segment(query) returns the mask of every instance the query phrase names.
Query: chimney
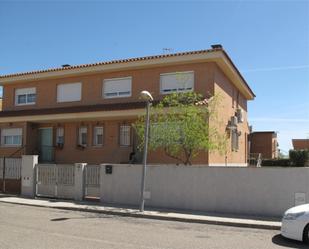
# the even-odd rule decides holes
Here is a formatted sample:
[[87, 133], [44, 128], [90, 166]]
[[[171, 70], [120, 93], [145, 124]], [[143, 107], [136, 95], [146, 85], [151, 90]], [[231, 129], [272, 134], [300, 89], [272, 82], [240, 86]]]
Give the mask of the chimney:
[[222, 49], [223, 48], [221, 44], [215, 44], [211, 45], [212, 49]]

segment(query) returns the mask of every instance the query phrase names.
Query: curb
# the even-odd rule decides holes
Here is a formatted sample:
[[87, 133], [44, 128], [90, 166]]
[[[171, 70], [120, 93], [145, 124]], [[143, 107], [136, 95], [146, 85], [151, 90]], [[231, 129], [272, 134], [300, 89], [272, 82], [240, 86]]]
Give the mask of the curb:
[[128, 217], [141, 218], [158, 220], [171, 221], [190, 223], [204, 224], [217, 225], [221, 225], [235, 227], [250, 228], [255, 229], [276, 230], [280, 230], [281, 226], [280, 225], [262, 224], [246, 223], [230, 221], [199, 219], [180, 217], [174, 217], [157, 215], [153, 214], [137, 213], [124, 212], [120, 211], [106, 210], [98, 210], [89, 208], [71, 207], [57, 206], [59, 207], [47, 206], [38, 204], [34, 204], [14, 202], [8, 202], [0, 200], [0, 202], [10, 204], [14, 204], [26, 206], [31, 206], [44, 208], [48, 208], [64, 210], [76, 211], [94, 213], [98, 213], [117, 216]]

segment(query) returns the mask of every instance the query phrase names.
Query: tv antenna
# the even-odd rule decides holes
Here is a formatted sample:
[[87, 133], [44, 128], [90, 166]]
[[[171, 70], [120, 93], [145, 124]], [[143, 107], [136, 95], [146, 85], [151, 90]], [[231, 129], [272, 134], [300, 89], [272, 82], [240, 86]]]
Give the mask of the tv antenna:
[[173, 48], [164, 48], [162, 49], [163, 53], [164, 54], [169, 54], [173, 52]]

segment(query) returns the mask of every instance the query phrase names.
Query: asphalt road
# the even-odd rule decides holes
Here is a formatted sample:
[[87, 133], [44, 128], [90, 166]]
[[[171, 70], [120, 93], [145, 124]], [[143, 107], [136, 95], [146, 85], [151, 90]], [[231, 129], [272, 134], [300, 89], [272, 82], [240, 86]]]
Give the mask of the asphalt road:
[[302, 248], [309, 248], [301, 243], [284, 239], [279, 235], [279, 231], [255, 229], [199, 224], [151, 220], [135, 218], [111, 216], [91, 213], [42, 208], [0, 203], [0, 249], [11, 248], [17, 249], [20, 248], [75, 248], [97, 248], [112, 249], [116, 248], [127, 249], [200, 249], [218, 249], [216, 248], [233, 249]]

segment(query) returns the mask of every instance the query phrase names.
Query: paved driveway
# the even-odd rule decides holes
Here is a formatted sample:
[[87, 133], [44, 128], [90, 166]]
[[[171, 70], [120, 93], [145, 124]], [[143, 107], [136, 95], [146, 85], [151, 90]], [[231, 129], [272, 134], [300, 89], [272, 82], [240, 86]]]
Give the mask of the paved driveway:
[[114, 248], [129, 249], [180, 249], [231, 248], [235, 249], [286, 248], [308, 248], [301, 243], [287, 240], [278, 235], [279, 231], [229, 227], [221, 226], [175, 222], [110, 216], [98, 214], [33, 207], [0, 203], [0, 248], [84, 248], [99, 248], [110, 249]]

